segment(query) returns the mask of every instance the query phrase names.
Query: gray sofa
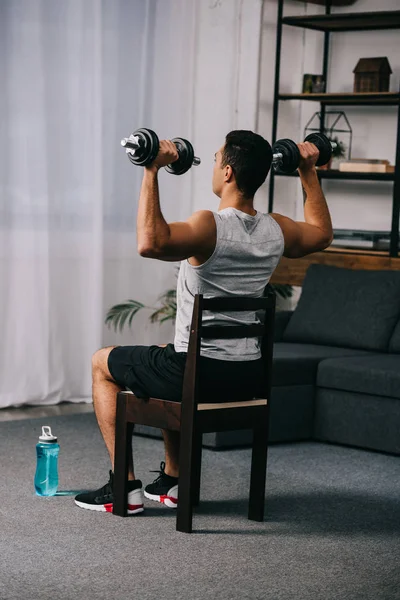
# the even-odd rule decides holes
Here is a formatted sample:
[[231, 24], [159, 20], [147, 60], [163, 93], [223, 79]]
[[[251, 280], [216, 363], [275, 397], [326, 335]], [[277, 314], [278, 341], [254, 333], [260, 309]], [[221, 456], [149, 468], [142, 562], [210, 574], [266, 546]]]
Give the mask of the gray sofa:
[[[273, 373], [270, 412], [270, 442], [310, 440], [325, 441], [400, 454], [400, 272], [357, 270], [314, 264], [307, 271], [298, 305], [294, 311], [276, 313]], [[246, 445], [252, 440], [248, 430], [204, 435], [203, 442], [206, 447], [219, 448]], [[137, 429], [137, 433], [158, 434], [155, 430], [144, 427]]]

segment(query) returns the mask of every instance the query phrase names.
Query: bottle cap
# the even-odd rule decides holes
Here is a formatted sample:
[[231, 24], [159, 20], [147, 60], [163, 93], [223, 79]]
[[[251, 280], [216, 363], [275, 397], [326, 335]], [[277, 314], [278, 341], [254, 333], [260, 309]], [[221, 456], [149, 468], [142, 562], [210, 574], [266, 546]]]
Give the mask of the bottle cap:
[[[42, 426], [42, 434], [43, 435], [39, 436], [39, 440], [42, 442], [52, 443], [57, 442], [57, 437], [56, 437], [52, 435], [50, 426]], [[49, 431], [44, 431], [47, 430]]]

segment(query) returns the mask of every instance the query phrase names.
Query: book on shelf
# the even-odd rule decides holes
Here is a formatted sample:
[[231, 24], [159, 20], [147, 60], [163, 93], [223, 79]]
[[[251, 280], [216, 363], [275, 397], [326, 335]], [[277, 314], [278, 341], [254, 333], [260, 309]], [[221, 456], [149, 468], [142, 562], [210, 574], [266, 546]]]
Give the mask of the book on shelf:
[[351, 163], [357, 163], [376, 164], [384, 164], [389, 165], [390, 161], [386, 159], [379, 159], [359, 158], [352, 158], [354, 159], [349, 159], [344, 162]]
[[385, 160], [373, 159], [350, 159], [352, 160], [342, 161], [339, 165], [339, 171], [344, 172], [356, 172], [379, 173], [394, 173], [395, 168], [394, 165], [390, 165], [389, 161]]
[[360, 248], [366, 248], [370, 249], [374, 248], [374, 240], [363, 240], [341, 239], [334, 239], [331, 244], [331, 246], [339, 247]]
[[334, 229], [334, 239], [331, 246], [345, 248], [381, 250], [389, 250], [390, 246], [390, 232], [388, 231], [347, 230], [340, 229]]

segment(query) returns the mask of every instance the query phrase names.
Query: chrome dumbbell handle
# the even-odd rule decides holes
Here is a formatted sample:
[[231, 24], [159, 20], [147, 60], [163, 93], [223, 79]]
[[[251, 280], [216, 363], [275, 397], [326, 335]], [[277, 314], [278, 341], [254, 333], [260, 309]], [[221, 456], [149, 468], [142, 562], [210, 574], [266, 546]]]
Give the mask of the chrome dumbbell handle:
[[201, 159], [195, 156], [193, 159], [193, 161], [192, 165], [195, 166], [199, 166], [201, 163]]
[[131, 135], [129, 138], [123, 138], [121, 141], [121, 146], [125, 147], [127, 150], [127, 152], [131, 150], [135, 150], [134, 151], [140, 147], [139, 138], [136, 136]]
[[275, 165], [283, 159], [283, 154], [281, 153], [274, 153], [272, 159], [272, 163]]

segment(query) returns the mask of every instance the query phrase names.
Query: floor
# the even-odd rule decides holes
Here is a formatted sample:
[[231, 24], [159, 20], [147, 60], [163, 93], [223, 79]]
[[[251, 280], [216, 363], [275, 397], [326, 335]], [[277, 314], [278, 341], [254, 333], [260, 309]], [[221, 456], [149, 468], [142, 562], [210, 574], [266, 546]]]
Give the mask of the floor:
[[82, 413], [93, 413], [93, 403], [79, 403], [63, 402], [57, 405], [35, 406], [25, 406], [17, 408], [8, 408], [0, 409], [0, 422], [46, 417], [68, 415]]

